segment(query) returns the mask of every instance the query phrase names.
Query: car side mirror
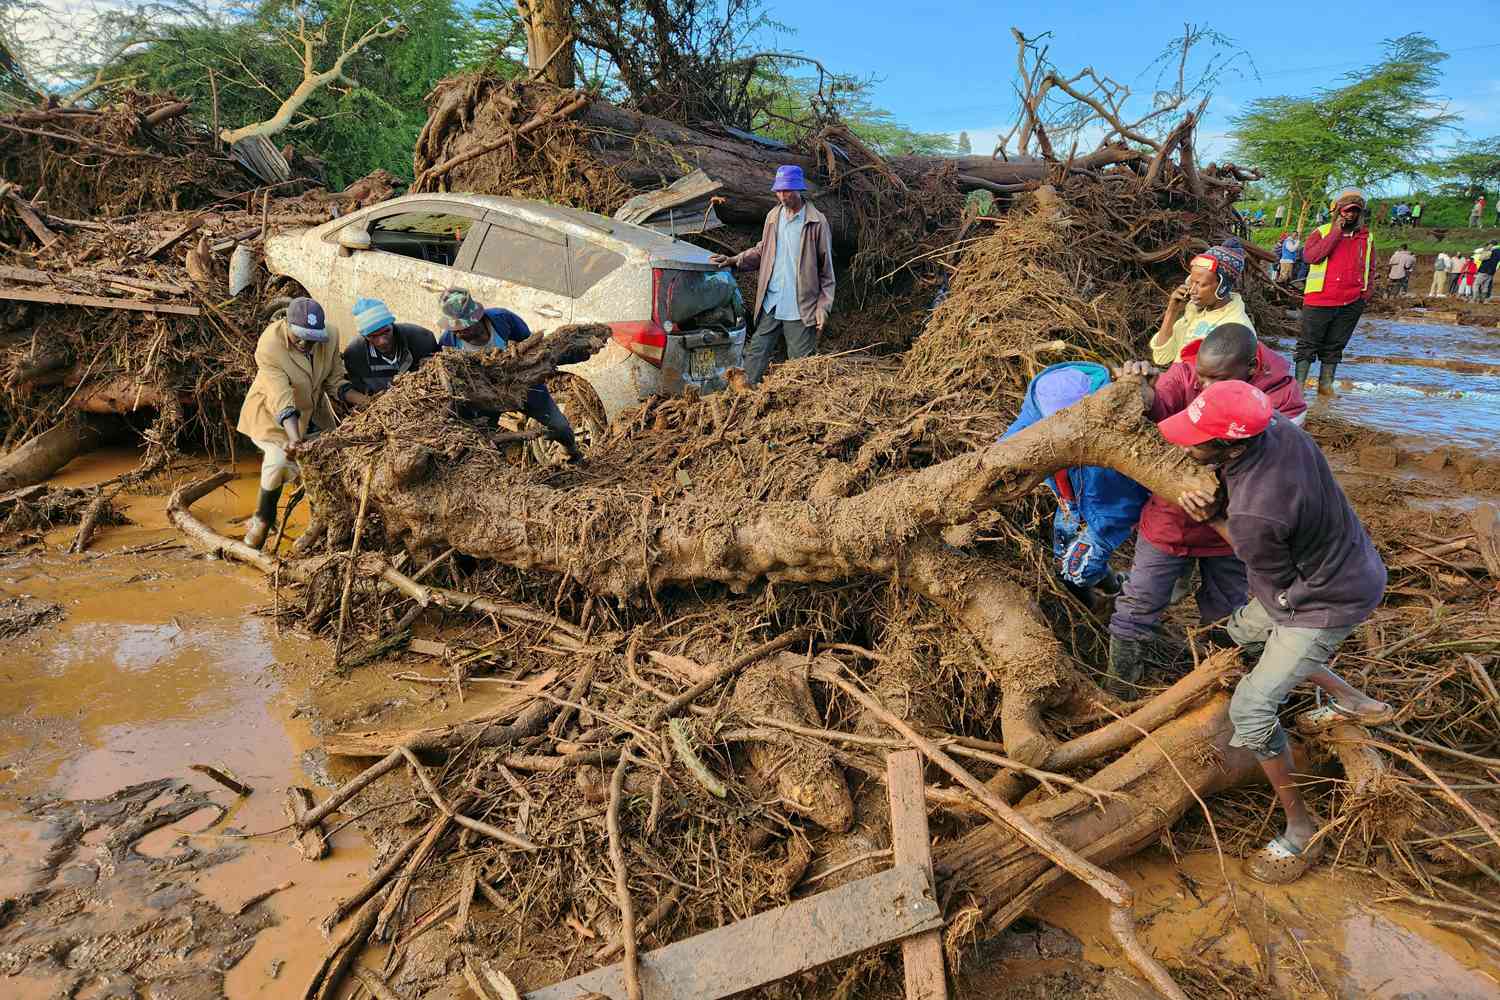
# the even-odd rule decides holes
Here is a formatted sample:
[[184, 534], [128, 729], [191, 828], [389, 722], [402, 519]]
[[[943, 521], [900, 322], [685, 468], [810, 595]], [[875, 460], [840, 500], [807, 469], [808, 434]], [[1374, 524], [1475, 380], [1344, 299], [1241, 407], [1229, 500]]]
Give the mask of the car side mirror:
[[368, 229], [359, 224], [343, 228], [339, 233], [338, 242], [343, 255], [347, 256], [357, 251], [369, 250], [372, 245], [372, 240]]

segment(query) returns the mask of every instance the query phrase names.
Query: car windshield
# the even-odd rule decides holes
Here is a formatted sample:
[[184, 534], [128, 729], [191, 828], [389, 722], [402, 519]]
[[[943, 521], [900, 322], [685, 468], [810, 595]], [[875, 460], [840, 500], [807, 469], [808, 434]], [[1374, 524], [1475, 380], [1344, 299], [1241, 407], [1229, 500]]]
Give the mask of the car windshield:
[[706, 329], [731, 330], [743, 325], [744, 306], [738, 285], [730, 272], [671, 269], [661, 269], [657, 283], [656, 321], [665, 326], [669, 321], [675, 329]]

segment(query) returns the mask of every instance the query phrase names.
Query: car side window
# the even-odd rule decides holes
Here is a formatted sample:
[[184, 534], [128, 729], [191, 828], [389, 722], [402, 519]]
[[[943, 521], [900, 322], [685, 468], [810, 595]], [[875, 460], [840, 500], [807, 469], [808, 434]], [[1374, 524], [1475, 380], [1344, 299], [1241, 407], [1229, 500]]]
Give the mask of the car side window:
[[569, 295], [567, 276], [568, 264], [566, 243], [549, 240], [498, 224], [491, 224], [477, 255], [473, 270], [479, 274], [562, 295]]
[[449, 267], [454, 265], [463, 242], [475, 220], [459, 215], [430, 209], [397, 213], [373, 219], [369, 225], [372, 249], [401, 255]]
[[583, 295], [597, 283], [624, 264], [625, 260], [623, 255], [570, 236], [569, 243], [569, 256], [572, 293], [575, 298]]

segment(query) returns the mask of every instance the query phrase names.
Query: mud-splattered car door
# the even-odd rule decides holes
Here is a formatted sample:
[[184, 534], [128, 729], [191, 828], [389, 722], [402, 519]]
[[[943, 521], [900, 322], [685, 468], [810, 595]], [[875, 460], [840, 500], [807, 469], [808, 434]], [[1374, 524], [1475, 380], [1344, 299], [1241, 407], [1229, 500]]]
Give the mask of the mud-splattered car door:
[[434, 199], [430, 202], [409, 202], [369, 216], [364, 221], [370, 236], [370, 248], [338, 259], [337, 265], [342, 272], [333, 282], [339, 293], [326, 305], [344, 344], [351, 338], [350, 308], [359, 297], [381, 298], [401, 322], [415, 323], [436, 331], [440, 310], [440, 295], [446, 288], [468, 286], [466, 270], [475, 253], [485, 227], [479, 221], [484, 211], [467, 205]]
[[501, 213], [490, 212], [486, 218], [485, 231], [472, 264], [471, 292], [487, 307], [503, 307], [516, 313], [536, 332], [549, 331], [572, 320], [573, 300], [570, 293], [567, 240], [563, 234]]

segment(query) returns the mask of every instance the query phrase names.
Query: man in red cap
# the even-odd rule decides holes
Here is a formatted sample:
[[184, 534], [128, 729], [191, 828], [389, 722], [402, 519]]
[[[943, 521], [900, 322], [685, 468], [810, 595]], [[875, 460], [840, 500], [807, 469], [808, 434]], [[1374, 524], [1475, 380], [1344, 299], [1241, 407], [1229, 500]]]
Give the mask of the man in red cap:
[[1319, 361], [1318, 394], [1332, 396], [1336, 367], [1372, 292], [1373, 245], [1365, 218], [1366, 202], [1361, 190], [1349, 188], [1339, 194], [1333, 204], [1333, 218], [1307, 238], [1301, 254], [1310, 267], [1305, 285], [1300, 334], [1294, 353], [1297, 383], [1304, 385], [1314, 359]]
[[1298, 718], [1300, 731], [1316, 732], [1346, 721], [1379, 726], [1395, 717], [1391, 707], [1358, 691], [1327, 668], [1338, 646], [1381, 602], [1387, 577], [1381, 559], [1311, 436], [1276, 412], [1266, 394], [1243, 380], [1212, 384], [1183, 411], [1157, 424], [1164, 437], [1218, 472], [1226, 500], [1199, 492], [1185, 493], [1180, 502], [1188, 514], [1209, 524], [1229, 542], [1246, 567], [1251, 599], [1231, 615], [1226, 629], [1235, 643], [1259, 654], [1255, 667], [1237, 685], [1228, 711], [1235, 730], [1229, 744], [1255, 754], [1286, 813], [1287, 829], [1245, 860], [1247, 873], [1262, 881], [1278, 884], [1296, 880], [1317, 857], [1312, 841], [1318, 829], [1295, 784], [1290, 744], [1277, 716], [1280, 707], [1299, 683], [1310, 682], [1331, 700]]
[[737, 270], [759, 267], [752, 338], [746, 350], [745, 371], [748, 383], [757, 385], [767, 370], [778, 342], [785, 340], [788, 360], [813, 355], [833, 303], [835, 286], [830, 229], [825, 215], [805, 200], [806, 182], [801, 167], [796, 165], [778, 166], [772, 188], [778, 203], [766, 216], [761, 242], [735, 256], [712, 255], [711, 262]]
[[[1195, 594], [1200, 623], [1206, 625], [1223, 618], [1247, 600], [1246, 569], [1229, 544], [1209, 526], [1193, 520], [1177, 503], [1152, 495], [1142, 512], [1132, 565], [1110, 619], [1109, 667], [1105, 686], [1118, 697], [1129, 699], [1144, 694], [1137, 686], [1144, 667], [1146, 645], [1155, 638], [1162, 615], [1173, 601], [1175, 585], [1190, 578], [1196, 562], [1199, 582]], [[1158, 422], [1185, 410], [1206, 388], [1223, 381], [1242, 380], [1265, 392], [1278, 414], [1300, 424], [1307, 406], [1284, 358], [1262, 345], [1251, 328], [1233, 323], [1215, 327], [1205, 339], [1188, 344], [1181, 359], [1161, 374], [1144, 361], [1127, 362], [1119, 374], [1146, 378], [1142, 390], [1147, 417]]]

